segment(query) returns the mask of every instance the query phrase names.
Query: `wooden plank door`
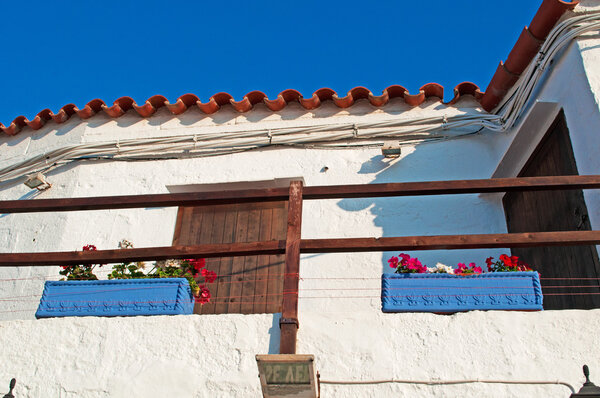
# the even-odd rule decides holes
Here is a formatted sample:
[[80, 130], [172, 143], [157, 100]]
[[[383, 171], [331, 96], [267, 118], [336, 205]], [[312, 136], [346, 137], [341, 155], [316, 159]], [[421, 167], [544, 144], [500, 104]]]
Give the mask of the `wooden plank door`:
[[[545, 247], [533, 248], [515, 248], [510, 251], [530, 264], [541, 273], [545, 309], [568, 309], [572, 308], [585, 309], [600, 307], [600, 292], [599, 283], [600, 269], [596, 246], [584, 246]], [[591, 230], [586, 204], [581, 190], [569, 190], [567, 191], [521, 192], [510, 192], [505, 195], [503, 202], [509, 232], [528, 232], [582, 230]], [[572, 175], [578, 174], [568, 130], [562, 111], [519, 175], [523, 177], [534, 176]]]
[[[254, 256], [206, 259], [206, 269], [215, 271], [218, 277], [215, 283], [207, 285], [211, 292], [212, 297], [211, 302], [203, 305], [196, 304], [194, 312], [200, 314], [241, 313], [245, 314], [258, 313], [272, 313], [281, 312], [281, 303], [283, 287], [284, 255], [263, 255]], [[188, 207], [179, 207], [173, 244], [182, 245], [263, 241], [286, 239], [287, 201], [274, 202]]]

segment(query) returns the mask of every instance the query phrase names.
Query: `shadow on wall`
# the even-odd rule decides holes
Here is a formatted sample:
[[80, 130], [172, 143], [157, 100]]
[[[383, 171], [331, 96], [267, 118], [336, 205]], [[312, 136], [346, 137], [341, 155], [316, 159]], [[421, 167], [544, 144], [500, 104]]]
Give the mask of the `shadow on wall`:
[[[337, 205], [345, 211], [354, 212], [370, 209], [375, 226], [381, 228], [381, 237], [433, 235], [499, 233], [507, 232], [501, 200], [496, 196], [471, 194], [445, 195], [354, 199], [342, 199]], [[410, 182], [444, 180], [490, 178], [497, 163], [493, 149], [493, 140], [483, 139], [478, 135], [457, 140], [421, 144], [411, 147], [403, 147], [401, 157], [396, 159], [387, 159], [380, 155], [375, 156], [361, 166], [359, 174], [374, 174], [373, 183]], [[506, 249], [478, 249], [476, 250], [444, 250], [410, 251], [411, 256], [417, 256], [426, 266], [432, 266], [439, 262], [453, 266], [460, 262], [466, 263], [474, 262], [482, 266], [486, 257], [498, 255], [507, 251]], [[383, 273], [392, 272], [387, 260], [399, 252], [383, 252], [381, 262]]]
[[272, 325], [268, 332], [270, 336], [269, 341], [268, 354], [279, 354], [280, 344], [280, 329], [279, 322], [281, 318], [281, 313], [274, 313], [273, 318]]

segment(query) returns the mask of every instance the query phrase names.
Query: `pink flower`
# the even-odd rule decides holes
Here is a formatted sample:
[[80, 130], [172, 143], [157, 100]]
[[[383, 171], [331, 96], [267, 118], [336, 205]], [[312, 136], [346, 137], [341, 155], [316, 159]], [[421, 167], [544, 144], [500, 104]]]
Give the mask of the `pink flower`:
[[399, 257], [392, 256], [388, 261], [389, 264], [391, 268], [397, 268], [399, 259], [397, 258]]
[[483, 272], [481, 267], [475, 266], [474, 265], [476, 264], [472, 263], [473, 265], [472, 269], [473, 273], [477, 274], [481, 274]]
[[458, 265], [457, 271], [458, 273], [462, 273], [466, 271], [466, 269], [467, 269], [465, 264], [463, 263], [458, 263], [457, 267]]
[[408, 261], [412, 258], [407, 254], [403, 253], [401, 253], [398, 255], [402, 258], [401, 263], [403, 265], [407, 265]]
[[217, 275], [214, 271], [206, 270], [208, 269], [203, 269], [202, 268], [201, 273], [207, 283], [212, 283], [216, 280], [217, 276]]

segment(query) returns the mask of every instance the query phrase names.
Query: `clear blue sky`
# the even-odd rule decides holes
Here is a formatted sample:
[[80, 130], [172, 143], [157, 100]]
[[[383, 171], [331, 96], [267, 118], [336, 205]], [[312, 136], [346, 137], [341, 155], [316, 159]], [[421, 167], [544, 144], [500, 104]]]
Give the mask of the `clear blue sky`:
[[130, 96], [140, 104], [150, 95], [161, 94], [173, 102], [180, 95], [191, 92], [205, 101], [214, 93], [225, 91], [240, 99], [250, 90], [262, 90], [272, 99], [283, 89], [292, 88], [309, 97], [317, 88], [328, 87], [344, 94], [354, 86], [365, 86], [378, 95], [388, 85], [401, 84], [414, 94], [424, 83], [435, 82], [444, 85], [446, 99], [452, 98], [452, 87], [463, 81], [471, 81], [485, 89], [500, 60], [505, 59], [524, 26], [530, 23], [542, 0], [380, 1], [256, 1], [129, 1], [107, 2], [71, 1], [47, 2], [5, 1], [0, 6], [2, 21], [0, 28], [0, 77], [1, 81], [0, 122], [8, 125], [18, 114], [31, 118], [45, 107], [55, 111], [69, 102], [81, 107], [94, 98], [99, 98], [110, 104], [119, 96]]

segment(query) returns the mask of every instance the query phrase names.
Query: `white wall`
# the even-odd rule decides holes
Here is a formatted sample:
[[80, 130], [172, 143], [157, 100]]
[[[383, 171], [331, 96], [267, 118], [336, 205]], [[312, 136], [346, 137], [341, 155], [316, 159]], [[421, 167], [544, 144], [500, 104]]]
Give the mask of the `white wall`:
[[[3, 365], [0, 369], [0, 394], [4, 394], [11, 377], [17, 378], [16, 397], [96, 398], [101, 397], [204, 397], [208, 398], [260, 397], [260, 387], [254, 355], [277, 351], [278, 326], [272, 315], [192, 315], [125, 318], [72, 318], [31, 321], [6, 321], [0, 323], [0, 344], [3, 348]], [[396, 379], [429, 380], [491, 379], [564, 381], [579, 389], [584, 381], [581, 369], [583, 363], [590, 365], [593, 381], [600, 381], [600, 344], [595, 333], [600, 327], [600, 310], [574, 311], [514, 312], [473, 312], [448, 316], [428, 314], [381, 314], [374, 312], [345, 313], [335, 318], [329, 314], [302, 313], [298, 352], [315, 354], [315, 366], [323, 380], [338, 381]], [[321, 386], [322, 397], [431, 397], [569, 397], [570, 391], [562, 386], [515, 386], [477, 384], [436, 387], [390, 384], [364, 386]]]
[[[217, 157], [141, 162], [85, 162], [63, 170], [55, 170], [47, 176], [54, 186], [37, 198], [164, 193], [172, 185], [223, 183], [303, 176], [306, 185], [324, 185], [480, 178], [489, 178], [508, 142], [508, 135], [483, 134], [446, 142], [404, 146], [401, 158], [390, 162], [382, 157], [379, 148], [337, 150], [287, 148], [267, 149]], [[304, 238], [337, 237], [358, 237], [505, 232], [504, 216], [499, 200], [473, 195], [441, 197], [308, 201], [304, 203], [302, 234]], [[279, 113], [269, 113], [260, 107], [243, 115], [225, 109], [210, 117], [191, 110], [175, 118], [165, 110], [147, 120], [130, 113], [116, 120], [100, 115], [73, 127], [64, 136], [74, 133], [80, 141], [87, 142], [127, 138], [186, 134], [223, 129], [272, 128], [293, 124], [306, 125], [335, 121], [384, 120], [422, 115], [473, 113], [475, 103], [467, 98], [454, 107], [448, 107], [434, 101], [410, 110], [399, 100], [379, 110], [364, 101], [345, 111], [327, 103], [313, 113], [292, 105]], [[78, 250], [85, 244], [94, 244], [101, 249], [113, 249], [122, 238], [130, 239], [138, 247], [171, 245], [177, 208], [159, 208], [49, 214], [12, 214], [0, 216], [0, 229], [6, 229], [14, 237], [0, 241], [0, 250], [6, 252]], [[368, 293], [374, 299], [301, 299], [301, 308], [329, 310], [339, 308], [360, 308], [379, 311], [378, 286], [381, 272], [389, 270], [386, 261], [392, 253], [306, 255], [302, 259], [302, 288], [312, 297], [353, 296], [353, 285], [367, 283], [374, 289]], [[45, 280], [58, 278], [58, 267], [20, 270], [4, 269], [0, 279], [10, 279], [19, 274], [19, 281], [0, 281], [4, 289], [3, 297], [20, 297], [4, 303], [0, 319], [32, 319]], [[440, 261], [451, 264], [474, 261], [481, 264], [486, 256], [500, 254], [501, 250], [414, 252], [430, 265]], [[348, 276], [367, 279], [339, 283], [332, 281], [330, 287], [344, 287], [346, 291], [313, 291], [323, 288], [323, 281], [309, 278]], [[1, 189], [2, 199], [19, 199], [29, 191], [23, 184], [15, 183]], [[16, 153], [31, 132], [23, 131], [21, 141], [14, 138], [0, 148]], [[38, 140], [53, 143], [58, 133], [48, 125]]]
[[[323, 379], [440, 378], [563, 379], [580, 386], [580, 365], [585, 362], [600, 370], [597, 334], [600, 313], [596, 310], [531, 313], [478, 312], [448, 316], [424, 314], [383, 314], [380, 310], [380, 276], [391, 253], [303, 255], [301, 264], [299, 353], [315, 354]], [[278, 326], [272, 315], [236, 315], [101, 319], [97, 318], [32, 320], [45, 279], [58, 279], [58, 267], [0, 269], [0, 336], [7, 360], [1, 374], [6, 381], [17, 376], [20, 396], [92, 397], [138, 395], [147, 390], [150, 396], [253, 396], [259, 392], [253, 355], [277, 351]], [[167, 192], [167, 186], [303, 177], [307, 185], [345, 184], [479, 178], [490, 178], [516, 134], [516, 130], [500, 134], [483, 132], [463, 139], [404, 147], [402, 158], [388, 163], [377, 149], [333, 150], [287, 148], [269, 149], [209, 158], [137, 162], [89, 162], [49, 173], [53, 187], [38, 198], [160, 193]], [[65, 125], [49, 124], [38, 132], [23, 131], [17, 137], [0, 137], [1, 165], [67, 143], [96, 142], [120, 138], [149, 137], [246, 128], [309, 125], [325, 121], [384, 120], [403, 117], [474, 112], [474, 101], [464, 100], [456, 108], [430, 102], [411, 110], [397, 100], [378, 110], [363, 101], [346, 111], [327, 104], [311, 113], [293, 105], [273, 114], [260, 106], [243, 116], [226, 109], [208, 117], [193, 109], [176, 118], [162, 110], [147, 120], [130, 113], [116, 120], [100, 115], [82, 123], [75, 117]], [[305, 201], [303, 215], [302, 238], [489, 233], [506, 231], [501, 202], [497, 196], [462, 195], [442, 197]], [[121, 238], [129, 238], [139, 247], [169, 245], [172, 240], [176, 209], [160, 208], [51, 214], [0, 215], [0, 252], [77, 250], [89, 242], [103, 249], [113, 249]], [[538, 100], [558, 102], [564, 107], [580, 174], [600, 174], [597, 133], [599, 88], [598, 38], [590, 38], [570, 47], [538, 94]], [[418, 387], [384, 385], [376, 387], [323, 387], [324, 396], [568, 396], [563, 387], [488, 387], [484, 386]], [[496, 256], [504, 250], [412, 252], [426, 263], [482, 262], [488, 255]], [[28, 198], [31, 192], [20, 183], [0, 184], [0, 200]], [[600, 225], [600, 199], [597, 192], [588, 191], [586, 197], [593, 227]]]

